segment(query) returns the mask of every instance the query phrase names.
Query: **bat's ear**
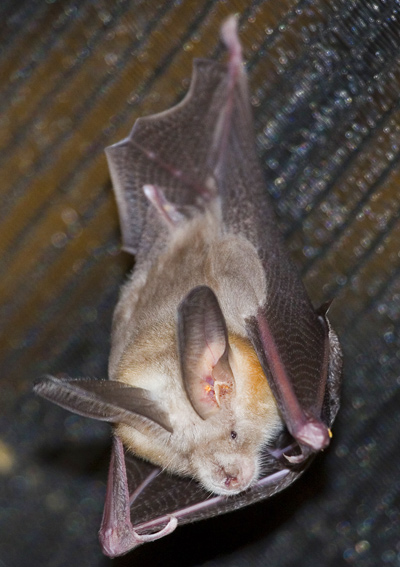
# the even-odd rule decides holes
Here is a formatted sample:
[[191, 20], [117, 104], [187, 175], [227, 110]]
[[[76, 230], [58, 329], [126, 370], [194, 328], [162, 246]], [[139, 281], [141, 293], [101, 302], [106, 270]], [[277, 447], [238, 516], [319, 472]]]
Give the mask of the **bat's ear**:
[[184, 386], [192, 406], [201, 418], [206, 419], [215, 413], [233, 398], [235, 388], [234, 379], [228, 360], [229, 346], [226, 323], [217, 299], [213, 291], [208, 286], [199, 286], [192, 289], [178, 307], [178, 340], [181, 369]]
[[152, 397], [150, 391], [140, 388], [136, 388], [117, 381], [88, 379], [62, 379], [49, 376], [34, 386], [35, 393], [73, 412], [83, 416], [114, 423], [124, 423], [134, 427], [138, 426], [138, 416], [143, 417], [156, 423], [171, 433], [172, 428], [167, 415], [162, 408]]

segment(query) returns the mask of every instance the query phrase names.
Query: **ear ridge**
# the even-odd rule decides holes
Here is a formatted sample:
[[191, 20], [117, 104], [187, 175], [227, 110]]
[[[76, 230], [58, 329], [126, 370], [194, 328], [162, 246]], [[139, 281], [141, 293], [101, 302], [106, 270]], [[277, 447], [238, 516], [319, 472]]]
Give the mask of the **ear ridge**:
[[148, 390], [130, 386], [121, 382], [108, 380], [86, 379], [61, 379], [52, 376], [48, 376], [34, 386], [35, 393], [73, 412], [86, 417], [114, 423], [123, 423], [135, 427], [137, 423], [137, 416], [144, 417], [156, 423], [171, 433], [173, 431], [167, 415]]
[[228, 361], [229, 349], [228, 333], [225, 320], [216, 295], [210, 287], [204, 285], [193, 288], [182, 301], [178, 308], [178, 345], [183, 383], [189, 399], [194, 409], [202, 419], [206, 419], [216, 413], [234, 395], [234, 378]]

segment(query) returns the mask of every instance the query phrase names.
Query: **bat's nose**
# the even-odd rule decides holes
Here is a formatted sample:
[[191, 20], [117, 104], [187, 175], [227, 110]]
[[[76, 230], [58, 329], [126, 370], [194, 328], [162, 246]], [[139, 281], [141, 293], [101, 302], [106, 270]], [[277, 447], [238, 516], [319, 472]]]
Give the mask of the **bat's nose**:
[[224, 483], [227, 488], [237, 489], [235, 488], [237, 488], [239, 484], [237, 476], [226, 475]]
[[225, 487], [230, 491], [238, 491], [245, 490], [251, 483], [253, 479], [254, 475], [254, 467], [253, 463], [249, 462], [250, 463], [244, 462], [241, 467], [239, 465], [227, 468], [223, 468], [224, 482]]

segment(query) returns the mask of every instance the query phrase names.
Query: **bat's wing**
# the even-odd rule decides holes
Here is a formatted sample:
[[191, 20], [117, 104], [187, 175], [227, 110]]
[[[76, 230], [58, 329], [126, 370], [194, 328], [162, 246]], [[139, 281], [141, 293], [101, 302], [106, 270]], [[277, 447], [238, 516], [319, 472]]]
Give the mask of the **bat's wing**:
[[267, 286], [265, 299], [257, 315], [247, 321], [247, 329], [289, 431], [302, 447], [302, 458], [328, 446], [330, 433], [327, 422], [323, 420], [322, 409], [328, 381], [334, 382], [341, 373], [339, 345], [323, 310], [315, 311], [309, 299], [295, 266], [289, 257], [278, 230], [265, 189], [265, 184], [256, 154], [246, 79], [241, 62], [240, 44], [233, 23], [223, 29], [223, 35], [229, 50], [227, 103], [221, 125], [215, 130], [213, 143], [217, 160], [214, 166], [215, 177], [222, 200], [222, 212], [225, 224], [229, 230], [240, 233], [254, 245], [263, 265]]
[[[242, 65], [240, 54], [236, 54], [233, 63], [221, 64], [210, 60], [198, 59], [194, 61], [192, 79], [188, 93], [180, 103], [167, 111], [138, 119], [128, 137], [105, 149], [119, 212], [124, 249], [137, 255], [136, 262], [147, 256], [154, 243], [163, 233], [163, 220], [151, 203], [155, 203], [149, 194], [149, 188], [156, 189], [168, 206], [172, 204], [178, 208], [201, 207], [204, 202], [216, 196], [220, 189], [215, 183], [221, 176], [221, 164], [225, 163], [227, 154], [231, 155], [234, 149], [237, 157], [247, 159], [251, 153], [251, 163], [245, 164], [237, 179], [233, 178], [238, 192], [247, 190], [253, 183], [252, 167], [256, 168], [257, 187], [260, 187], [260, 174], [254, 147], [250, 108], [248, 103], [247, 86], [244, 74], [239, 69]], [[249, 148], [230, 148], [232, 117], [236, 112], [244, 113], [240, 120], [250, 131], [242, 133]], [[237, 24], [232, 18], [224, 25], [227, 29]], [[237, 156], [237, 149], [243, 152], [241, 156]], [[161, 207], [160, 199], [155, 199]], [[226, 201], [232, 197], [227, 194]], [[232, 200], [232, 207], [237, 202]]]
[[226, 67], [207, 60], [195, 60], [193, 74], [190, 90], [180, 104], [162, 113], [137, 119], [130, 136], [105, 150], [112, 179], [119, 212], [124, 249], [138, 256], [139, 262], [142, 254], [148, 254], [156, 239], [163, 231], [162, 220], [150, 204], [149, 196], [145, 194], [144, 188], [149, 187], [161, 188], [166, 199], [178, 207], [197, 206], [199, 202], [212, 196], [213, 190], [211, 179], [212, 166], [209, 162], [209, 149], [212, 141], [215, 122], [221, 112], [221, 101], [225, 98]]

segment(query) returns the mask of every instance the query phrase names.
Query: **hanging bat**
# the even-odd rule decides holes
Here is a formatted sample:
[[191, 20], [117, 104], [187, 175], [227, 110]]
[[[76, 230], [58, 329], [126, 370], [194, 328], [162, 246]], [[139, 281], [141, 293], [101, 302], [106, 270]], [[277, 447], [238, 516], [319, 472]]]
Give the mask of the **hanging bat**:
[[123, 288], [113, 319], [109, 380], [47, 378], [35, 386], [36, 393], [78, 414], [114, 423], [113, 446], [100, 540], [107, 556], [121, 555], [143, 542], [154, 540], [173, 531], [178, 524], [223, 513], [269, 496], [289, 485], [306, 469], [314, 454], [328, 446], [331, 426], [339, 407], [338, 394], [341, 376], [341, 353], [338, 340], [327, 318], [327, 304], [315, 311], [286, 251], [269, 202], [255, 151], [251, 111], [236, 21], [233, 16], [222, 25], [221, 34], [229, 53], [226, 65], [208, 60], [196, 60], [189, 92], [179, 105], [159, 114], [138, 119], [129, 137], [106, 149], [120, 216], [124, 250], [136, 256], [134, 272]]

